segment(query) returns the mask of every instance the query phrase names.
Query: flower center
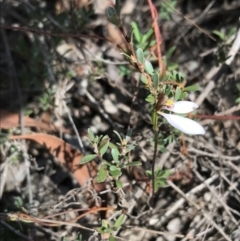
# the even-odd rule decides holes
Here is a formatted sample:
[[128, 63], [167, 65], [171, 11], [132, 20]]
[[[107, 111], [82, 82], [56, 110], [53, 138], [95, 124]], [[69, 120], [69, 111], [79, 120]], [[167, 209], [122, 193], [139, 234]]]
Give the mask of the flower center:
[[174, 105], [174, 101], [170, 99], [168, 99], [165, 104], [166, 107], [169, 108], [173, 107]]

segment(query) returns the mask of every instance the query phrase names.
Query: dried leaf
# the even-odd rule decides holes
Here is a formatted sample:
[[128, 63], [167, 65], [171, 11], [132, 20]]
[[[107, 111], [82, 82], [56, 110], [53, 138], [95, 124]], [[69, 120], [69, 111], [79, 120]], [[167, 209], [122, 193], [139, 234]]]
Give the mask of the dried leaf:
[[[20, 117], [18, 113], [12, 113], [2, 109], [0, 109], [0, 128], [4, 129], [8, 129], [15, 128], [20, 126]], [[59, 130], [60, 128], [55, 126], [51, 124], [49, 124], [39, 121], [27, 116], [23, 116], [23, 122], [25, 127], [34, 127], [39, 128], [46, 131], [55, 131]], [[63, 128], [62, 127], [61, 130], [65, 133], [69, 133], [69, 131]]]
[[[10, 136], [9, 139], [14, 140], [26, 139], [34, 141], [40, 144], [45, 146], [51, 154], [57, 158], [61, 164], [65, 165], [73, 174], [76, 179], [80, 185], [84, 185], [91, 177], [96, 176], [97, 172], [97, 164], [94, 162], [88, 163], [89, 171], [91, 172], [91, 176], [88, 171], [87, 165], [78, 165], [83, 155], [81, 152], [74, 148], [69, 144], [65, 142], [61, 139], [57, 137], [50, 135], [42, 133], [34, 133], [32, 134], [28, 134], [16, 136]], [[94, 181], [94, 187], [97, 192], [104, 190], [105, 186], [103, 183], [99, 184]]]

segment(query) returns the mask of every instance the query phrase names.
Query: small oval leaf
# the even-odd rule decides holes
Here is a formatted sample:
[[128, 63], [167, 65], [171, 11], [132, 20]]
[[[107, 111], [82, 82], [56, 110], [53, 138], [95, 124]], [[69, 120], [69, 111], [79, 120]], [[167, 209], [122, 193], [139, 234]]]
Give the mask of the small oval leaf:
[[116, 17], [117, 15], [116, 9], [113, 7], [108, 7], [107, 10], [107, 17], [110, 18]]
[[134, 162], [130, 162], [130, 163], [126, 165], [128, 166], [139, 166], [143, 164], [139, 161], [135, 161]]
[[114, 229], [119, 229], [120, 227], [123, 223], [125, 218], [125, 214], [121, 214], [116, 221], [114, 225]]
[[184, 91], [196, 91], [200, 90], [200, 86], [198, 85], [191, 85], [186, 87], [185, 86]]
[[121, 143], [122, 143], [122, 139], [120, 134], [116, 131], [114, 130], [113, 132], [117, 135]]
[[91, 155], [86, 155], [81, 159], [79, 164], [83, 164], [87, 163], [91, 161], [98, 156], [95, 154], [89, 154]]
[[157, 90], [159, 83], [159, 74], [155, 73], [154, 74], [152, 78], [154, 88]]
[[107, 176], [107, 174], [106, 165], [102, 165], [99, 170], [98, 174], [97, 175], [96, 181], [99, 183], [104, 182], [106, 180]]
[[151, 94], [147, 96], [145, 100], [148, 102], [153, 103], [155, 102], [154, 96]]
[[138, 48], [136, 52], [137, 59], [139, 63], [143, 64], [144, 62], [144, 54], [142, 49], [140, 48]]
[[109, 169], [110, 171], [114, 171], [119, 169], [116, 167], [117, 166], [111, 165]]
[[143, 74], [141, 74], [140, 80], [145, 84], [147, 84], [147, 77]]
[[142, 42], [141, 41], [142, 36], [139, 30], [138, 26], [136, 22], [132, 22], [131, 24], [133, 31], [134, 36], [138, 43]]
[[118, 16], [120, 16], [120, 8], [121, 8], [120, 4], [120, 0], [116, 0], [115, 3], [116, 11]]
[[111, 139], [107, 138], [103, 140], [102, 140], [99, 147], [99, 151], [101, 155], [104, 155], [107, 150], [109, 145], [109, 140]]
[[122, 188], [123, 185], [121, 181], [117, 180], [116, 179], [115, 183], [118, 188]]
[[115, 237], [111, 235], [109, 239], [109, 241], [116, 241]]
[[111, 153], [114, 161], [118, 161], [119, 159], [119, 154], [120, 154], [117, 148], [115, 148], [111, 150]]
[[109, 171], [109, 174], [113, 177], [115, 178], [120, 176], [122, 173], [118, 168], [117, 170], [111, 171]]
[[177, 86], [175, 93], [175, 95], [174, 100], [177, 101], [178, 101], [180, 97], [182, 92], [180, 88], [178, 87]]
[[90, 129], [88, 129], [88, 131], [89, 139], [93, 142], [95, 137], [93, 131]]
[[152, 64], [147, 60], [145, 60], [144, 67], [146, 71], [148, 74], [152, 75], [154, 71]]

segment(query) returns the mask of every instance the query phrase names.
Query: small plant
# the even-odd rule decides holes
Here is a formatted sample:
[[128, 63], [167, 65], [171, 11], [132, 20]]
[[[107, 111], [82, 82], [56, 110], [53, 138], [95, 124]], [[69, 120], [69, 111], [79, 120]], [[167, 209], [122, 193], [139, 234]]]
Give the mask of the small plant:
[[[110, 138], [106, 135], [107, 136], [95, 136], [90, 128], [88, 131], [89, 136], [89, 140], [94, 148], [94, 154], [86, 155], [81, 159], [80, 164], [84, 164], [89, 162], [96, 158], [98, 158], [100, 161], [98, 174], [96, 179], [98, 183], [108, 180], [114, 182], [114, 186], [118, 188], [122, 188], [122, 184], [119, 178], [122, 174], [122, 170], [127, 167], [132, 166], [141, 165], [141, 162], [137, 161], [133, 162], [130, 162], [127, 154], [136, 147], [135, 145], [130, 143], [131, 129], [127, 134], [125, 138], [122, 138], [120, 134], [116, 131], [113, 132], [118, 136], [119, 142], [115, 143], [110, 142]], [[111, 154], [111, 159], [106, 160], [104, 156], [108, 149]]]
[[[159, 140], [162, 151], [166, 147], [163, 145], [172, 142], [177, 136], [177, 132], [167, 134], [167, 137], [159, 133], [159, 116], [161, 116], [172, 126], [184, 133], [194, 135], [201, 135], [205, 134], [204, 128], [197, 122], [181, 115], [194, 111], [199, 105], [189, 101], [185, 101], [189, 91], [195, 91], [199, 89], [196, 85], [185, 87], [184, 75], [179, 72], [175, 69], [164, 69], [163, 65], [159, 68], [155, 69], [150, 61], [145, 57], [148, 55], [145, 49], [149, 45], [145, 42], [149, 40], [152, 34], [152, 30], [147, 32], [147, 34], [141, 34], [136, 23], [132, 23], [133, 33], [137, 42], [134, 46], [132, 40], [126, 35], [121, 24], [120, 17], [120, 6], [119, 1], [116, 1], [116, 7], [108, 7], [108, 20], [119, 28], [125, 38], [128, 45], [127, 50], [120, 49], [123, 54], [135, 70], [141, 74], [141, 80], [148, 93], [145, 100], [149, 103], [149, 111], [151, 112], [153, 128], [155, 135], [153, 140], [154, 144], [154, 159], [151, 171], [147, 171], [148, 176], [152, 177], [153, 194], [160, 186], [164, 186], [167, 178], [169, 174], [169, 170], [154, 170], [154, 164]], [[84, 164], [91, 161], [96, 158], [100, 159], [99, 170], [97, 176], [97, 182], [103, 182], [107, 180], [113, 181], [116, 188], [122, 188], [122, 183], [118, 180], [122, 174], [122, 170], [128, 166], [141, 165], [141, 162], [130, 162], [127, 154], [136, 147], [130, 141], [131, 131], [128, 131], [124, 139], [117, 131], [113, 132], [118, 136], [119, 142], [115, 144], [111, 142], [109, 136], [96, 136], [89, 128], [88, 132], [90, 141], [93, 147], [95, 154], [86, 155], [81, 159], [80, 164]], [[111, 158], [105, 159], [105, 154], [109, 149], [111, 153]], [[173, 47], [168, 53], [169, 58], [174, 51]], [[172, 112], [177, 113], [172, 115]]]
[[121, 76], [128, 76], [129, 77], [131, 73], [131, 70], [125, 65], [120, 65], [119, 67], [119, 71]]
[[214, 58], [217, 66], [219, 66], [219, 64], [223, 63], [231, 56], [227, 56], [228, 50], [230, 46], [231, 45], [227, 43], [227, 41], [232, 35], [236, 33], [236, 28], [232, 28], [228, 33], [225, 33], [221, 31], [215, 30], [214, 29], [213, 34], [217, 36], [219, 38], [217, 51], [214, 54]]
[[171, 16], [171, 15], [174, 11], [174, 9], [177, 3], [177, 0], [171, 0], [167, 1], [163, 1], [161, 4], [161, 8], [160, 13], [161, 18], [166, 20], [170, 20]]
[[[169, 177], [170, 173], [170, 170], [161, 170], [160, 168], [156, 170], [154, 175], [155, 187], [154, 185], [155, 189], [154, 191], [156, 191], [161, 187], [162, 187], [166, 186], [166, 182], [168, 177]], [[151, 170], [147, 170], [146, 173], [149, 175], [150, 179], [153, 177], [152, 172]]]
[[107, 240], [111, 241], [115, 241], [116, 240], [114, 236], [113, 237], [113, 232], [117, 231], [121, 226], [123, 223], [125, 218], [125, 214], [121, 214], [113, 224], [111, 223], [107, 220], [102, 220], [102, 226], [96, 230], [101, 234], [109, 234], [109, 239]]
[[140, 48], [145, 50], [144, 54], [147, 55], [149, 54], [149, 52], [147, 48], [152, 46], [157, 42], [153, 39], [154, 33], [154, 32], [152, 28], [150, 29], [144, 34], [141, 33], [138, 26], [136, 22], [132, 22], [131, 25], [133, 33], [133, 37], [135, 37], [131, 40], [134, 42], [134, 47], [135, 49]]
[[54, 106], [55, 95], [55, 91], [54, 90], [50, 88], [51, 89], [49, 89], [45, 92], [44, 92], [42, 96], [39, 97], [39, 100], [41, 108], [45, 111]]

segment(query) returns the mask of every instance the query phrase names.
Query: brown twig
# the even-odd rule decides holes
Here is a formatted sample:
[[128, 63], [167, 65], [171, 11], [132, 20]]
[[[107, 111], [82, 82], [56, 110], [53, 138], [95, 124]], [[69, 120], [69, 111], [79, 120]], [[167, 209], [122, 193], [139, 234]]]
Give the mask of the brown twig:
[[78, 34], [66, 33], [68, 34], [60, 33], [53, 33], [49, 31], [45, 31], [40, 29], [36, 29], [25, 27], [20, 27], [4, 25], [0, 25], [0, 29], [7, 29], [24, 32], [30, 32], [42, 35], [46, 35], [56, 37], [68, 38], [69, 37], [76, 38], [85, 37], [95, 39], [99, 39], [107, 41], [113, 44], [115, 44], [114, 42], [107, 38], [95, 35], [90, 35]]
[[197, 115], [192, 115], [193, 118], [209, 119], [216, 120], [240, 120], [240, 116], [226, 115], [221, 116], [219, 115], [211, 115], [195, 114]]
[[85, 209], [79, 209], [67, 211], [53, 215], [43, 218], [41, 218], [33, 217], [27, 214], [23, 213], [18, 213], [14, 214], [8, 213], [0, 213], [0, 220], [15, 221], [21, 221], [25, 223], [33, 223], [44, 226], [58, 226], [67, 225], [81, 228], [90, 231], [94, 231], [94, 230], [76, 223], [74, 223], [88, 214], [103, 211], [112, 210], [116, 208], [110, 207], [101, 207], [99, 208], [93, 208], [80, 215], [75, 218], [65, 221], [52, 220], [48, 219], [48, 217], [52, 217], [60, 215], [69, 212], [87, 210]]

